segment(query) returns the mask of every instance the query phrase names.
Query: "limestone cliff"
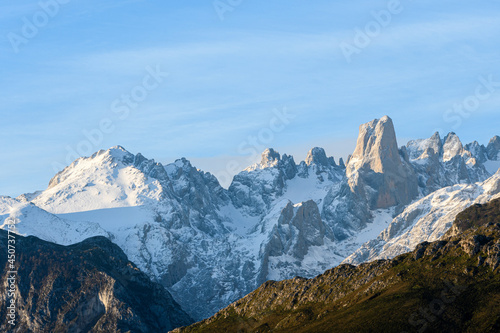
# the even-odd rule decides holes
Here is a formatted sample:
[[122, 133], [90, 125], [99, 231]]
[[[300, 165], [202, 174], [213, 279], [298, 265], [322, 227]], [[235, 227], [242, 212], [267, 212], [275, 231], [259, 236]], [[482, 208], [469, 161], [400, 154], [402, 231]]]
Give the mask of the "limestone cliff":
[[347, 165], [346, 173], [351, 191], [366, 199], [371, 209], [386, 208], [393, 206], [405, 205], [418, 195], [418, 187], [417, 178], [412, 169], [399, 153], [393, 122], [387, 115], [360, 126], [356, 148]]

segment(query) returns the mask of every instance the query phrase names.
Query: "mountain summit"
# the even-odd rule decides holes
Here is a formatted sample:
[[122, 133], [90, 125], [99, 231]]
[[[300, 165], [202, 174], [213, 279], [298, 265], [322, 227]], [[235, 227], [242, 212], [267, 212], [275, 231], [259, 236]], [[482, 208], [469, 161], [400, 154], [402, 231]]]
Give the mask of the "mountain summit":
[[417, 177], [413, 171], [401, 157], [399, 153], [394, 126], [391, 118], [385, 116], [360, 126], [359, 133], [355, 150], [348, 162], [346, 172], [351, 190], [367, 200], [371, 209], [388, 208], [394, 206], [405, 205], [418, 195]]

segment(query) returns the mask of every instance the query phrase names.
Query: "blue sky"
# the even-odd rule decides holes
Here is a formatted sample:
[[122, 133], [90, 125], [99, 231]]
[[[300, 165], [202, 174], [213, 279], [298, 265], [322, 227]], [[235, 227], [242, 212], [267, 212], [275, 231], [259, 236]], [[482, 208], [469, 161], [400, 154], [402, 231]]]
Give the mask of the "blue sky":
[[400, 146], [413, 138], [426, 138], [438, 129], [442, 135], [454, 130], [465, 143], [476, 140], [485, 145], [492, 136], [499, 134], [500, 78], [500, 1], [359, 1], [259, 1], [239, 0], [169, 2], [165, 1], [50, 0], [20, 1], [0, 6], [0, 59], [2, 78], [0, 82], [0, 146], [2, 157], [0, 168], [0, 194], [14, 196], [46, 187], [55, 170], [65, 165], [77, 154], [120, 145], [166, 164], [184, 156], [198, 167], [216, 174], [226, 185], [231, 174], [245, 167], [257, 158], [251, 152], [270, 146], [281, 152], [294, 155], [297, 162], [303, 159], [310, 148], [320, 146], [337, 159], [353, 151], [359, 124], [387, 114], [393, 118]]

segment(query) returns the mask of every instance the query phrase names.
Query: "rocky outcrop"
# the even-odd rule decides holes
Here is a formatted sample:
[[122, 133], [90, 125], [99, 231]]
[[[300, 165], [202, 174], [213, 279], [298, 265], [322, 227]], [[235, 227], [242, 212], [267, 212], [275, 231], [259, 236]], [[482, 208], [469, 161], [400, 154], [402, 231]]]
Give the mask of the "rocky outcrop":
[[324, 148], [314, 147], [309, 151], [305, 160], [305, 164], [309, 166], [313, 164], [315, 164], [319, 166], [329, 167], [330, 166], [336, 166], [335, 162], [333, 157], [327, 157]]
[[499, 160], [500, 144], [500, 138], [499, 136], [495, 136], [490, 140], [488, 145], [486, 148], [487, 155], [489, 159], [495, 161]]
[[[489, 223], [495, 223], [500, 222], [500, 199], [496, 199], [481, 203], [476, 203], [459, 213], [456, 217], [452, 227], [445, 235], [447, 237], [453, 237], [461, 234], [470, 229], [476, 229]], [[500, 191], [500, 184], [497, 185]]]
[[430, 139], [411, 140], [402, 150], [406, 151], [408, 155], [408, 160], [418, 177], [418, 181], [419, 191], [422, 195], [426, 195], [444, 187], [456, 184], [468, 184], [483, 181], [491, 176], [484, 167], [483, 163], [487, 161], [486, 150], [484, 146], [480, 145], [476, 142], [463, 146], [458, 136], [454, 133], [449, 133], [443, 140], [437, 132]]
[[391, 119], [386, 116], [360, 126], [356, 148], [347, 165], [346, 173], [351, 191], [366, 199], [371, 209], [385, 208], [404, 205], [408, 203], [418, 195], [417, 178], [412, 169], [400, 156], [393, 124]]
[[[26, 238], [16, 235], [15, 269], [11, 268], [6, 255], [0, 257], [0, 266], [4, 268], [1, 277], [2, 281], [7, 281], [8, 271], [17, 270], [15, 282], [16, 320], [15, 328], [9, 325], [5, 319], [1, 322], [0, 330], [6, 332], [106, 332], [158, 332], [189, 324], [193, 321], [181, 308], [161, 285], [152, 281], [132, 263], [127, 258], [121, 249], [104, 237], [94, 237], [77, 244], [66, 247], [43, 241], [32, 236]], [[7, 254], [7, 232], [0, 229], [0, 251]], [[5, 292], [0, 299], [0, 316], [6, 319], [7, 300]]]
[[466, 145], [465, 146], [465, 150], [469, 151], [474, 158], [480, 163], [484, 163], [488, 160], [488, 156], [487, 151], [484, 145], [480, 145], [477, 141], [473, 141], [473, 142]]
[[366, 227], [367, 223], [372, 217], [369, 205], [361, 195], [362, 194], [352, 191], [346, 179], [340, 184], [340, 190], [336, 188], [332, 188], [327, 194], [324, 199], [322, 214], [323, 219], [329, 223], [334, 233], [336, 240], [341, 241], [348, 238], [358, 231]]
[[263, 168], [273, 167], [277, 166], [280, 161], [280, 154], [273, 149], [272, 148], [268, 148], [262, 153], [261, 158], [260, 167]]
[[286, 181], [295, 177], [298, 170], [292, 156], [284, 155], [282, 159], [280, 154], [273, 149], [270, 148], [265, 150], [262, 154], [260, 163], [249, 167], [234, 177], [232, 182], [228, 190], [233, 203], [235, 207], [244, 209], [247, 214], [254, 216], [258, 216], [263, 214], [270, 209], [272, 201], [284, 193], [286, 185]]
[[410, 160], [424, 159], [434, 155], [441, 155], [443, 150], [443, 144], [440, 136], [438, 132], [435, 132], [431, 137], [427, 139], [423, 139], [413, 140], [409, 141], [406, 146]]
[[[261, 267], [258, 279], [259, 284], [269, 279], [268, 273], [272, 269], [277, 270], [281, 272], [283, 276], [300, 273], [297, 268], [295, 262], [287, 263], [286, 258], [295, 258], [302, 261], [306, 255], [313, 246], [323, 246], [326, 239], [333, 241], [334, 237], [333, 233], [327, 225], [322, 221], [319, 209], [314, 201], [310, 200], [309, 201], [294, 205], [290, 201], [282, 210], [278, 222], [273, 228], [271, 232], [268, 240], [262, 248], [261, 255]], [[274, 267], [269, 267], [273, 265], [280, 265], [279, 270]]]
[[443, 161], [445, 162], [450, 160], [456, 156], [461, 156], [464, 151], [463, 145], [462, 144], [458, 136], [453, 132], [451, 132], [444, 138], [443, 151]]
[[[225, 231], [221, 225], [217, 210], [230, 202], [228, 194], [220, 185], [216, 177], [211, 174], [199, 170], [192, 166], [190, 162], [184, 158], [182, 158], [164, 167], [165, 172], [168, 180], [164, 186], [169, 188], [169, 196], [178, 205], [177, 214], [192, 217], [190, 223], [198, 229], [208, 234], [213, 235], [224, 233]], [[187, 217], [183, 222], [189, 222]], [[206, 223], [209, 221], [214, 221], [211, 223]]]
[[315, 147], [310, 150], [307, 155], [306, 159], [299, 164], [298, 169], [298, 176], [306, 179], [309, 175], [313, 175], [321, 182], [326, 180], [335, 181], [340, 181], [343, 177], [344, 171], [342, 170], [346, 167], [342, 165], [338, 166], [335, 162], [334, 157], [327, 157], [325, 150], [323, 148]]
[[327, 228], [321, 219], [320, 213], [315, 202], [311, 200], [295, 205], [289, 202], [283, 210], [277, 224], [274, 229], [267, 247], [268, 256], [279, 256], [287, 254], [299, 259], [303, 259], [310, 246], [320, 246], [324, 244], [324, 239], [327, 235], [333, 238], [331, 232], [327, 232]]

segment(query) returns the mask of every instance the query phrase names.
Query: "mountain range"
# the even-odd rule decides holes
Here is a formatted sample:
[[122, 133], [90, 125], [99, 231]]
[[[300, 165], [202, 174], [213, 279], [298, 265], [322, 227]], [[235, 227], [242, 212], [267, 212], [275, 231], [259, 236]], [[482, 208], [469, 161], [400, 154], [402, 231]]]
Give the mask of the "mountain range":
[[392, 120], [386, 116], [361, 125], [355, 151], [344, 161], [328, 157], [322, 148], [312, 148], [304, 161], [296, 163], [292, 156], [279, 153], [271, 148], [264, 150], [260, 163], [250, 166], [235, 176], [228, 189], [223, 188], [215, 177], [194, 167], [185, 157], [165, 166], [140, 154], [132, 154], [121, 146], [99, 151], [89, 157], [79, 158], [52, 178], [47, 189], [13, 198], [0, 196], [0, 225], [5, 229], [7, 218], [14, 219], [19, 234], [36, 236], [43, 240], [65, 245], [81, 242], [90, 237], [103, 236], [119, 246], [130, 260], [154, 281], [163, 285], [189, 316], [196, 320], [207, 318], [255, 289], [268, 280], [283, 280], [298, 276], [311, 278], [341, 263], [360, 264], [370, 260], [391, 258], [414, 249], [420, 242], [437, 240], [450, 228], [457, 214], [465, 208], [500, 197], [500, 137], [494, 136], [486, 147], [476, 142], [463, 145], [456, 134], [450, 133], [442, 139], [437, 132], [427, 139], [411, 141], [399, 148]]
[[298, 277], [282, 281], [267, 281], [256, 290], [206, 320], [172, 331], [178, 333], [201, 332], [354, 332], [498, 332], [500, 328], [500, 232], [500, 198], [483, 205], [476, 204], [458, 214], [452, 228], [438, 241], [420, 243], [415, 250], [390, 260], [377, 260], [356, 266], [342, 264], [311, 279]]

